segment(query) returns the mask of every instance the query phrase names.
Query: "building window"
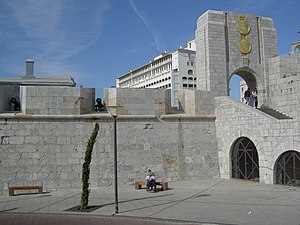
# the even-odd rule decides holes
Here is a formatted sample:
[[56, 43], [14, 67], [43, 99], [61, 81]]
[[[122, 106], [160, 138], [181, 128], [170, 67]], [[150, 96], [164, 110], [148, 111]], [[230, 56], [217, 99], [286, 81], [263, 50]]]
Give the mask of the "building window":
[[183, 80], [187, 80], [187, 77], [182, 77]]
[[189, 66], [189, 62], [187, 62], [188, 67]]
[[193, 87], [193, 84], [189, 84], [189, 87]]
[[193, 66], [193, 62], [191, 62], [191, 66]]
[[191, 77], [189, 77], [188, 80], [193, 80], [193, 78]]
[[183, 87], [187, 87], [187, 84], [183, 84]]
[[188, 70], [188, 75], [193, 75], [193, 70]]

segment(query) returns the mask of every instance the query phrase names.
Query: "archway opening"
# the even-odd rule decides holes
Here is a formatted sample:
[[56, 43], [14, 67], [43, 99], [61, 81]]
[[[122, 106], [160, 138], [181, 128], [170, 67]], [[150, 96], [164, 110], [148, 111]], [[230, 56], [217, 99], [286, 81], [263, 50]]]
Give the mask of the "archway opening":
[[288, 151], [284, 153], [278, 158], [278, 159], [275, 165], [275, 180], [276, 184], [300, 186], [300, 153], [295, 151]]
[[230, 80], [229, 85], [229, 95], [238, 101], [244, 102], [243, 101], [243, 95], [245, 87], [243, 86], [247, 86], [245, 81], [238, 75], [237, 74], [233, 74]]
[[254, 144], [251, 140], [246, 137], [242, 137], [238, 139], [237, 139], [233, 145], [231, 151], [231, 158], [232, 174], [232, 178], [243, 179], [248, 180], [259, 181], [259, 163], [258, 154], [256, 148]]
[[251, 91], [255, 89], [253, 88], [257, 88], [257, 84], [256, 79], [252, 72], [245, 69], [242, 70], [238, 70], [234, 72], [231, 76], [229, 80], [229, 86], [228, 84], [229, 89], [228, 91], [228, 95], [234, 98], [238, 101], [245, 102], [244, 95], [244, 93], [249, 87]]

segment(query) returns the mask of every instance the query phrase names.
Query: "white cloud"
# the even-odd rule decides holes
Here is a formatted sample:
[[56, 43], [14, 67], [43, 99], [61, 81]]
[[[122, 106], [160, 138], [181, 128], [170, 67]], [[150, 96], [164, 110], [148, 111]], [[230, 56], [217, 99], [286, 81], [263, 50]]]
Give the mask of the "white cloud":
[[51, 75], [78, 74], [81, 72], [77, 66], [67, 63], [71, 57], [77, 55], [97, 43], [102, 34], [103, 21], [104, 13], [110, 9], [109, 0], [91, 0], [87, 1], [67, 0], [13, 0], [11, 1], [0, 1], [0, 24], [1, 28], [0, 37], [0, 44], [2, 50], [0, 54], [0, 66], [1, 76], [5, 77], [12, 76], [23, 76], [25, 71], [25, 60], [28, 58], [33, 58], [35, 62], [35, 67], [36, 75]]
[[160, 52], [164, 51], [165, 49], [164, 42], [162, 37], [159, 31], [153, 26], [151, 22], [147, 17], [145, 13], [137, 8], [135, 4], [134, 0], [129, 0], [129, 3], [130, 5], [133, 9], [137, 15], [143, 22], [147, 28], [152, 34], [155, 42], [157, 51]]
[[63, 8], [63, 1], [50, 1], [44, 0], [42, 1], [29, 0], [25, 1], [7, 1], [8, 6], [10, 7], [17, 22], [21, 28], [25, 33], [28, 37], [32, 37], [36, 38], [38, 37], [43, 38], [48, 37], [48, 35], [56, 31], [61, 19], [61, 15]]
[[82, 51], [96, 43], [101, 36], [102, 22], [102, 15], [110, 8], [107, 0], [89, 1], [90, 2], [63, 0], [42, 0], [38, 1], [34, 0], [15, 0], [6, 2], [12, 13], [18, 26], [21, 30], [20, 32], [24, 35], [22, 39], [24, 50], [28, 51], [30, 48], [38, 53], [41, 58], [45, 57], [60, 60], [70, 57]]

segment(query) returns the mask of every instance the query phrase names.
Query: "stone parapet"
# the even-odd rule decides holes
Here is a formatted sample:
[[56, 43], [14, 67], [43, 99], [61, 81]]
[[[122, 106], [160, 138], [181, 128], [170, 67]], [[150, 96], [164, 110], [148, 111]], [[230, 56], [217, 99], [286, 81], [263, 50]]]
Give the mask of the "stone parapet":
[[39, 86], [21, 86], [21, 92], [20, 96], [21, 100], [21, 105], [22, 113], [27, 114], [60, 115], [77, 115], [81, 114], [90, 113], [94, 110], [95, 93], [95, 89], [91, 88], [64, 87]]
[[115, 88], [108, 88], [104, 90], [105, 92], [105, 102], [107, 110], [114, 115], [163, 115], [168, 113], [170, 109], [170, 100], [171, 102], [170, 94], [170, 90], [160, 89], [135, 89], [129, 88], [131, 89]]
[[179, 94], [179, 102], [180, 108], [185, 114], [192, 115], [214, 115], [214, 100], [211, 94], [211, 92], [198, 90], [197, 91], [193, 90], [181, 90]]

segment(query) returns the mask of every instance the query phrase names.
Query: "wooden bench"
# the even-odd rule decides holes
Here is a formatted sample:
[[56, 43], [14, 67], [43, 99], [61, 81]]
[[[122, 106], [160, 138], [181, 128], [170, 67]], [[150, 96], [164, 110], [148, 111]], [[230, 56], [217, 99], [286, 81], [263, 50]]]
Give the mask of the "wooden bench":
[[[141, 189], [144, 187], [146, 188], [146, 181], [136, 181], [135, 184], [135, 188], [136, 190]], [[161, 186], [161, 190], [164, 191], [168, 189], [168, 182], [156, 182], [156, 185], [160, 185]]]
[[37, 190], [39, 194], [42, 194], [43, 193], [43, 189], [42, 186], [11, 186], [13, 187], [9, 187], [9, 196], [13, 196], [15, 195], [14, 192], [16, 190]]

